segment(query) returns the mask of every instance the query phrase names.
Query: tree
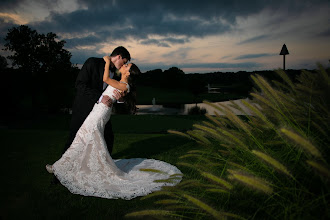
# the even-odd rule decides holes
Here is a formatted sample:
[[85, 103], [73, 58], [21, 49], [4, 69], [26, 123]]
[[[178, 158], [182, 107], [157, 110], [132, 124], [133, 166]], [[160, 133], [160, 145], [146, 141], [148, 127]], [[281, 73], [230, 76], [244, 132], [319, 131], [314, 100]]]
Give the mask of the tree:
[[[73, 66], [70, 60], [72, 54], [64, 48], [65, 41], [59, 40], [56, 34], [51, 32], [46, 34], [41, 34], [25, 25], [21, 25], [21, 26], [10, 28], [5, 38], [5, 50], [13, 53], [8, 57], [12, 62], [13, 67], [23, 70], [23, 74], [29, 77], [28, 83], [30, 84], [33, 108], [38, 109], [42, 106], [58, 109], [61, 105], [61, 94], [69, 93], [72, 86], [68, 85], [68, 82], [72, 82]], [[16, 79], [20, 79], [17, 75]]]
[[162, 77], [163, 75], [163, 81], [162, 79], [163, 87], [168, 88], [178, 88], [182, 87], [185, 73], [180, 69], [176, 67], [172, 67], [164, 71]]
[[0, 55], [0, 70], [3, 70], [7, 68], [8, 64], [8, 63], [5, 57]]
[[63, 65], [67, 68], [70, 68], [72, 65], [70, 61], [71, 53], [63, 48], [65, 43], [63, 40], [59, 41], [57, 35], [51, 32], [46, 34], [38, 34], [36, 30], [31, 30], [28, 26], [23, 25], [11, 28], [5, 38], [6, 43], [4, 50], [13, 52], [13, 54], [7, 57], [13, 62], [13, 66], [18, 66], [16, 67], [22, 68], [33, 75], [35, 75], [41, 72], [45, 73], [58, 68], [58, 65]]
[[187, 80], [187, 87], [192, 94], [194, 99], [194, 103], [197, 105], [195, 106], [197, 109], [198, 96], [206, 90], [206, 83], [201, 74], [191, 74]]

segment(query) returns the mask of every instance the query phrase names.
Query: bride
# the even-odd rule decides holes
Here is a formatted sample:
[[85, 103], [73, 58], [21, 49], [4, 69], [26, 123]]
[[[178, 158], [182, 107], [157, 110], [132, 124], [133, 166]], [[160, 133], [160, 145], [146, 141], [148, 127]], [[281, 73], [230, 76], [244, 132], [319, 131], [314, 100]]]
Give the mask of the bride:
[[[165, 162], [159, 160], [138, 158], [113, 160], [108, 151], [104, 137], [104, 126], [110, 118], [113, 106], [109, 107], [102, 103], [97, 103], [78, 131], [73, 142], [67, 151], [63, 154], [61, 158], [52, 165], [47, 164], [46, 168], [49, 173], [53, 173], [61, 183], [72, 193], [87, 196], [92, 196], [113, 199], [119, 198], [128, 200], [139, 196], [143, 196], [155, 191], [161, 190], [161, 186], [172, 186], [180, 182], [182, 174], [180, 170], [174, 166]], [[113, 96], [114, 90], [120, 90], [124, 95], [125, 101], [132, 110], [135, 110], [135, 91], [136, 93], [135, 81], [136, 77], [140, 72], [139, 68], [134, 64], [126, 64], [120, 68], [121, 76], [121, 80], [117, 81], [109, 77], [110, 56], [105, 56], [104, 59], [106, 63], [103, 79], [109, 86], [105, 90], [102, 95], [108, 95], [115, 102]]]

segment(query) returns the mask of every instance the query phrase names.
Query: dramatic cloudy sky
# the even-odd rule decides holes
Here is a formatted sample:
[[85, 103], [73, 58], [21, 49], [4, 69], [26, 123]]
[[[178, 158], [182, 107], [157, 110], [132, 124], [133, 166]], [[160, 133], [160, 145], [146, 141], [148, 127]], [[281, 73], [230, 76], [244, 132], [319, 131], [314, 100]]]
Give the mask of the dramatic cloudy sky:
[[[0, 0], [0, 47], [3, 48], [4, 40], [9, 28], [23, 24], [42, 33], [54, 32], [62, 39], [66, 41], [65, 48], [72, 53], [72, 62], [81, 65], [88, 57], [93, 56], [101, 57], [110, 53], [117, 45], [122, 45], [129, 49], [135, 63], [144, 71], [160, 68], [164, 70], [175, 65], [186, 72], [241, 71], [265, 70], [281, 68], [283, 64], [283, 57], [279, 55], [282, 45], [286, 44], [290, 54], [286, 56], [286, 68], [292, 69], [314, 68], [317, 61], [329, 67], [330, 51], [330, 0], [324, 0], [177, 0]], [[1, 51], [0, 55], [6, 55], [5, 51]]]

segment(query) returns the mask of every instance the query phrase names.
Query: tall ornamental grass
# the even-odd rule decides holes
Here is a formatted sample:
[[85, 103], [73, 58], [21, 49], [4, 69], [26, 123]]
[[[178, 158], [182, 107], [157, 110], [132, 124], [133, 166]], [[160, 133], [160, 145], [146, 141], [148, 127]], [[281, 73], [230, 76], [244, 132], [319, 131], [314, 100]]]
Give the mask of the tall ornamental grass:
[[[227, 106], [203, 101], [224, 113], [225, 117], [218, 115], [214, 116], [206, 115], [208, 120], [194, 125], [194, 129], [184, 133], [170, 129], [169, 133], [183, 136], [196, 141], [198, 148], [190, 151], [183, 155], [178, 165], [184, 174], [183, 181], [175, 187], [166, 187], [161, 191], [142, 198], [159, 197], [153, 209], [128, 213], [125, 217], [137, 217], [157, 219], [167, 219], [171, 218], [180, 219], [330, 219], [330, 192], [329, 141], [329, 104], [330, 86], [329, 71], [318, 65], [318, 70], [313, 72], [302, 70], [301, 74], [293, 80], [282, 70], [276, 70], [282, 80], [269, 82], [263, 77], [256, 75], [251, 76], [256, 88], [251, 94], [252, 102], [243, 101], [244, 105], [253, 112], [253, 116], [236, 116]], [[232, 102], [233, 107], [243, 111], [239, 106]]]

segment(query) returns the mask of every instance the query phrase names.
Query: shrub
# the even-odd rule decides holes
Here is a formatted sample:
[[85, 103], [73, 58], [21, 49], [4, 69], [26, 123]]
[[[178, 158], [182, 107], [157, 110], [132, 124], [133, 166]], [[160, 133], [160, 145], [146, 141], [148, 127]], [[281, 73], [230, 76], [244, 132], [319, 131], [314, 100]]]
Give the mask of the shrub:
[[188, 109], [188, 115], [203, 115], [207, 113], [207, 110], [204, 108], [200, 107], [196, 105], [196, 106], [193, 107]]

